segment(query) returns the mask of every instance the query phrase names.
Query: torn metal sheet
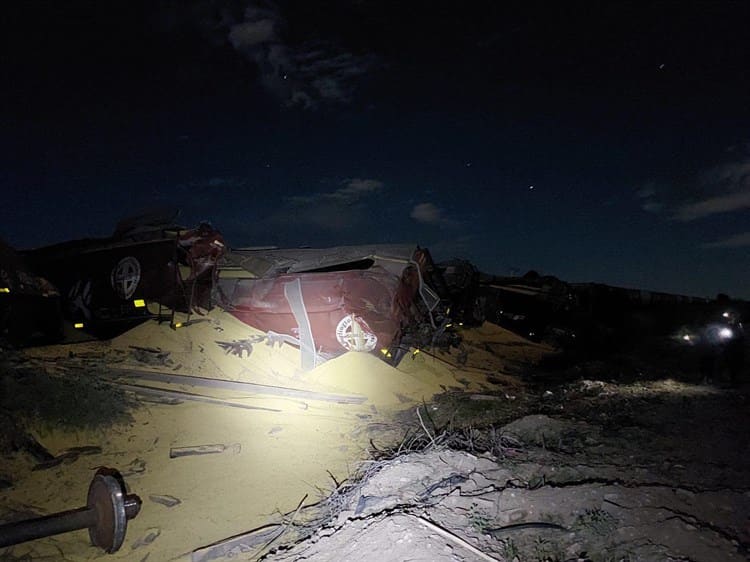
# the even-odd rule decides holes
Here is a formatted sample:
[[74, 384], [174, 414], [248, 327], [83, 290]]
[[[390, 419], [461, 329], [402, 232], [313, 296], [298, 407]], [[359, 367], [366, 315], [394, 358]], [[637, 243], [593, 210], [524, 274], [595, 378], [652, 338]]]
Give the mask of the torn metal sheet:
[[302, 293], [300, 279], [298, 278], [290, 282], [284, 284], [284, 294], [297, 324], [300, 341], [300, 350], [302, 354], [302, 370], [312, 370], [316, 365], [316, 349], [309, 317], [305, 305]]
[[325, 248], [273, 249], [249, 250], [234, 250], [226, 256], [227, 263], [239, 267], [256, 278], [272, 278], [283, 274], [309, 272], [344, 271], [359, 269], [367, 269], [375, 265], [382, 267], [397, 275], [401, 272], [404, 264], [408, 264], [413, 258], [417, 246], [412, 244], [396, 244], [392, 245], [374, 245], [344, 246]]

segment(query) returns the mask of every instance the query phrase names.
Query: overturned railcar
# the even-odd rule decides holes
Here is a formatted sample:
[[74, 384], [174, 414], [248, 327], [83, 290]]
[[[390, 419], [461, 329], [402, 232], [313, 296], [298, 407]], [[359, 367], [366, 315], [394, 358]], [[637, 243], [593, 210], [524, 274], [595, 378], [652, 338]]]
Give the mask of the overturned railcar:
[[76, 240], [24, 252], [25, 259], [34, 272], [52, 280], [60, 290], [64, 317], [76, 327], [98, 337], [110, 337], [154, 316], [153, 309], [149, 310], [149, 304], [163, 305], [170, 310], [192, 311], [209, 309], [216, 273], [216, 265], [225, 248], [222, 236], [206, 223], [191, 231], [167, 222], [163, 224], [147, 224], [129, 219], [120, 223], [113, 236], [105, 238]]
[[303, 365], [308, 366], [348, 351], [373, 352], [394, 360], [398, 360], [400, 344], [413, 345], [421, 332], [428, 338], [434, 338], [446, 321], [440, 305], [441, 299], [433, 288], [437, 271], [427, 250], [411, 245], [384, 245], [378, 246], [353, 246], [322, 249], [236, 250], [229, 252], [219, 272], [219, 304], [244, 323], [298, 344], [303, 353]]
[[247, 325], [264, 332], [269, 342], [284, 341], [299, 347], [302, 352], [302, 367], [306, 369], [348, 351], [373, 353], [395, 362], [412, 346], [440, 345], [448, 325], [446, 292], [441, 270], [434, 264], [428, 251], [413, 245], [346, 246], [320, 249], [228, 249], [220, 233], [206, 223], [190, 231], [174, 225], [170, 218], [158, 215], [138, 217], [121, 222], [111, 237], [68, 242], [24, 253], [35, 271], [48, 277], [60, 288], [65, 314], [72, 323], [98, 337], [110, 337], [148, 318], [171, 314], [173, 328], [191, 323], [174, 321], [174, 311], [204, 314], [217, 304]]

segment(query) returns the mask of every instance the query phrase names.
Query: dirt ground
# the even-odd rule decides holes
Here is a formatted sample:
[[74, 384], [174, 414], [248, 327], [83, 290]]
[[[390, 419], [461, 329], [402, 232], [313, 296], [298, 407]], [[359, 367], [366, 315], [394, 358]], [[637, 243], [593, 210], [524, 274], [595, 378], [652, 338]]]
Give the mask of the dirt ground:
[[750, 463], [747, 452], [747, 396], [669, 381], [620, 386], [599, 381], [578, 381], [560, 389], [538, 406], [550, 414], [531, 414], [494, 429], [468, 429], [436, 437], [436, 445], [374, 465], [346, 499], [337, 519], [309, 539], [269, 559], [289, 561], [359, 560], [510, 561], [747, 561], [750, 542]]
[[[111, 558], [151, 562], [165, 560], [374, 561], [395, 560], [474, 561], [690, 561], [747, 560], [750, 544], [749, 387], [731, 390], [685, 382], [680, 374], [624, 380], [605, 363], [589, 369], [549, 374], [539, 366], [552, 349], [522, 339], [491, 324], [465, 331], [463, 348], [444, 353], [415, 349], [395, 369], [371, 355], [350, 353], [305, 372], [299, 371], [299, 351], [285, 343], [268, 345], [259, 334], [220, 312], [199, 323], [177, 331], [150, 322], [111, 341], [43, 348], [4, 354], [0, 403], [3, 430], [0, 434], [0, 524], [82, 506], [90, 479], [99, 465], [118, 469], [130, 490], [143, 500], [142, 512], [130, 522], [122, 550], [110, 556], [90, 545], [86, 531], [78, 531], [0, 549], [1, 560], [88, 560]], [[170, 453], [199, 445], [214, 445], [212, 454], [177, 456]]]

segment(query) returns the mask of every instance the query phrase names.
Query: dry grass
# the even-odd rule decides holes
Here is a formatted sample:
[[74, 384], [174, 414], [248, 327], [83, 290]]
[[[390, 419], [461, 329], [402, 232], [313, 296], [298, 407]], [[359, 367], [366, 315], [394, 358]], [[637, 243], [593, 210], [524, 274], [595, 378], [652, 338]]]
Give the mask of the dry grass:
[[62, 375], [50, 375], [40, 369], [35, 370], [6, 361], [0, 365], [0, 410], [28, 427], [33, 427], [42, 432], [54, 429], [74, 430], [97, 429], [131, 421], [130, 411], [135, 407], [135, 401], [122, 390], [98, 381], [84, 371], [69, 371]]

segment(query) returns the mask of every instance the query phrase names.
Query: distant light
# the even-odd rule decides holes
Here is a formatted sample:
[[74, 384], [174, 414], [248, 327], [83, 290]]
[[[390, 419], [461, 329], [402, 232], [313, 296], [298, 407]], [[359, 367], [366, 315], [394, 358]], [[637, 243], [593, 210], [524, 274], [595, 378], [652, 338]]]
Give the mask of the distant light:
[[135, 299], [133, 302], [134, 306], [137, 308], [142, 308], [146, 306], [145, 300], [141, 299]]
[[720, 329], [718, 334], [720, 339], [731, 339], [734, 335], [732, 330], [729, 328], [724, 327]]
[[530, 185], [528, 189], [530, 190], [534, 190], [535, 186], [534, 185]]
[[74, 326], [75, 329], [80, 329], [84, 328], [84, 323], [75, 323]]
[[686, 334], [682, 336], [682, 339], [687, 342], [688, 342], [692, 339], [690, 335], [688, 334]]
[[10, 288], [6, 287], [0, 287], [0, 293], [10, 293]]
[[731, 317], [730, 316], [730, 312], [727, 311], [722, 313], [722, 317], [727, 318]]

